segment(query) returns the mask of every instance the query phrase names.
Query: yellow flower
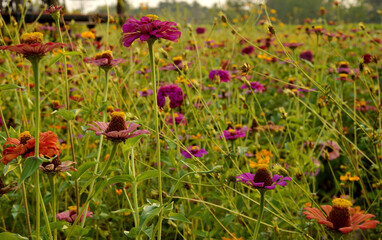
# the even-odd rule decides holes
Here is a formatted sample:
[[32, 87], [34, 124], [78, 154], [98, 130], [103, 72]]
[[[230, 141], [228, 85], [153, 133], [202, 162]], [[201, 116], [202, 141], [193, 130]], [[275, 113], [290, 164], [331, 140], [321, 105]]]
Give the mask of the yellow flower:
[[81, 35], [82, 38], [88, 39], [92, 38], [90, 39], [95, 39], [95, 35], [94, 33], [90, 31], [85, 31], [87, 32], [82, 32]]
[[349, 172], [347, 172], [344, 176], [340, 176], [340, 180], [345, 182], [350, 181], [359, 181], [360, 178], [357, 176], [351, 176], [351, 173]]
[[276, 14], [278, 12], [274, 9], [272, 9], [269, 11], [273, 14]]
[[38, 43], [42, 43], [43, 39], [43, 34], [39, 32], [35, 32], [31, 33], [24, 33], [20, 38], [21, 43], [32, 44]]

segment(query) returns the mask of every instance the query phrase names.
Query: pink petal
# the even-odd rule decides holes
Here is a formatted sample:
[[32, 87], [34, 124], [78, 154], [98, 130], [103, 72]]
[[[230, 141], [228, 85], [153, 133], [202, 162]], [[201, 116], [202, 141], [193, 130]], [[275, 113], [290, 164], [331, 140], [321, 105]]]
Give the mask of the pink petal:
[[344, 228], [339, 228], [338, 230], [345, 234], [346, 234], [353, 231], [354, 230], [356, 230], [352, 227], [342, 227]]

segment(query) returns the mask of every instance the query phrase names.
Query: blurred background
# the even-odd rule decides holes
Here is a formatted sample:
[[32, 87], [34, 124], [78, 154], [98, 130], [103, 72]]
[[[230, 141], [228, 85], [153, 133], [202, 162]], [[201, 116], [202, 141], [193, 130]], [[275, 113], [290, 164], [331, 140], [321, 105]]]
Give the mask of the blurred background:
[[279, 20], [286, 24], [302, 24], [306, 18], [317, 18], [322, 12], [322, 8], [326, 11], [324, 15], [329, 19], [333, 19], [339, 13], [345, 22], [355, 22], [380, 23], [382, 15], [382, 0], [279, 0], [184, 0], [180, 1], [170, 0], [58, 0], [31, 0], [27, 1], [21, 0], [0, 0], [2, 12], [9, 12], [8, 5], [11, 11], [15, 13], [19, 4], [24, 4], [28, 5], [28, 11], [33, 12], [38, 12], [45, 4], [48, 6], [56, 4], [64, 6], [67, 14], [107, 14], [107, 4], [111, 14], [117, 14], [127, 16], [134, 16], [151, 13], [152, 14], [169, 16], [173, 19], [182, 19], [188, 22], [200, 24], [210, 24], [217, 12], [222, 10], [232, 19], [239, 18], [256, 10], [258, 5], [265, 2], [270, 9], [275, 9]]

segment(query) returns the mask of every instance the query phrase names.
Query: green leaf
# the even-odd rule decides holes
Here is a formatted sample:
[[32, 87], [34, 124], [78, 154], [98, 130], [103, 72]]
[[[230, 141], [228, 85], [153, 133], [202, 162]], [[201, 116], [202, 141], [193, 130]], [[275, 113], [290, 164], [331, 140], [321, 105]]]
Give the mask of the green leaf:
[[140, 221], [139, 232], [143, 231], [142, 230], [142, 227], [150, 220], [154, 217], [158, 215], [160, 215], [159, 214], [161, 210], [161, 206], [160, 208], [159, 204], [154, 204], [150, 205], [147, 205], [143, 207], [143, 209], [142, 213], [140, 217]]
[[63, 53], [60, 53], [58, 54], [52, 59], [48, 65], [48, 67], [49, 67], [56, 63], [63, 55]]
[[0, 90], [6, 90], [17, 89], [21, 89], [25, 88], [14, 84], [3, 84], [1, 85], [0, 86]]
[[124, 231], [124, 234], [129, 238], [135, 238], [139, 235], [138, 234], [139, 231], [137, 227], [134, 227], [129, 230], [131, 231]]
[[23, 237], [18, 234], [13, 233], [9, 232], [4, 232], [0, 233], [0, 239], [13, 240], [28, 239], [27, 237]]
[[56, 112], [59, 116], [60, 116], [64, 118], [66, 120], [74, 120], [75, 117], [75, 113], [71, 111], [63, 109], [61, 109]]
[[63, 54], [67, 56], [81, 55], [84, 53], [76, 51], [75, 52], [73, 51], [69, 52], [64, 52]]
[[80, 178], [87, 170], [96, 165], [96, 162], [87, 162], [83, 164], [78, 168], [77, 172], [74, 172], [72, 176], [73, 181], [74, 180]]
[[130, 183], [134, 181], [134, 178], [132, 176], [128, 175], [118, 175], [120, 176], [115, 176], [111, 178], [107, 181], [107, 185], [111, 185], [117, 183], [121, 183], [130, 182]]
[[192, 224], [183, 214], [179, 213], [177, 213], [171, 212], [168, 218], [167, 219], [178, 221], [185, 222], [191, 224]]
[[126, 148], [130, 149], [128, 148], [134, 147], [136, 143], [138, 143], [141, 138], [145, 136], [146, 135], [138, 135], [138, 136], [131, 138], [130, 138], [126, 140], [123, 149], [124, 147], [124, 151]]
[[18, 165], [17, 164], [7, 163], [9, 164], [5, 165], [3, 172], [4, 176], [5, 176], [10, 172], [11, 172], [15, 169], [16, 169]]
[[34, 157], [28, 157], [25, 161], [24, 167], [22, 171], [19, 183], [20, 183], [30, 176], [37, 170], [38, 170], [39, 166], [43, 163], [43, 159]]
[[144, 172], [137, 177], [136, 181], [139, 182], [152, 178], [158, 177], [158, 170], [151, 170]]

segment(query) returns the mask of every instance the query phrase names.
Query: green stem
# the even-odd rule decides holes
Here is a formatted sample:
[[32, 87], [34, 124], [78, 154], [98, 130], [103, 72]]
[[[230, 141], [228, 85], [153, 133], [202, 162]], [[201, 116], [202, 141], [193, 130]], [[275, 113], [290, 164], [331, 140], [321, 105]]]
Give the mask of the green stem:
[[[157, 145], [156, 150], [157, 159], [158, 177], [159, 202], [161, 207], [163, 206], [162, 188], [161, 165], [160, 149], [159, 128], [159, 120], [158, 115], [159, 111], [157, 101], [157, 86], [156, 82], [155, 69], [154, 54], [153, 47], [155, 40], [156, 39], [150, 39], [147, 41], [148, 43], [150, 57], [151, 77], [153, 87], [154, 105], [155, 124], [156, 138]], [[158, 239], [161, 240], [162, 222], [163, 214], [161, 210], [158, 219]]]
[[[69, 92], [69, 85], [67, 71], [67, 62], [66, 55], [64, 55], [64, 71], [65, 91], [65, 100], [66, 108], [69, 112], [70, 109]], [[74, 166], [76, 165], [74, 149], [73, 132], [71, 121], [72, 120], [67, 121], [69, 137], [70, 141], [71, 151], [72, 160], [75, 164]], [[76, 179], [75, 182], [75, 186], [76, 204], [78, 210], [80, 206], [80, 200], [78, 183], [78, 179]], [[60, 42], [64, 43], [60, 27], [59, 17], [58, 16], [55, 20], [57, 30], [59, 34]], [[65, 52], [64, 48], [62, 52]]]
[[[39, 65], [40, 59], [38, 58], [32, 58], [30, 60], [32, 64], [33, 73], [34, 77], [34, 81], [35, 87], [34, 85], [35, 93], [35, 126], [36, 124], [35, 133], [35, 157], [38, 158], [39, 156], [39, 144], [40, 122], [40, 93], [39, 89], [40, 84], [39, 79]], [[40, 199], [39, 194], [40, 196], [39, 176], [39, 172], [38, 169], [35, 173], [35, 177], [36, 197], [36, 239], [40, 239]]]
[[[133, 185], [133, 192], [134, 210], [134, 217], [135, 227], [139, 227], [139, 212], [138, 199], [137, 186], [137, 182], [134, 180]], [[135, 164], [134, 152], [134, 148], [132, 148], [131, 151], [131, 169], [133, 177], [135, 179], [136, 179]]]
[[[55, 181], [55, 175], [52, 176], [50, 175], [48, 176], [51, 189], [52, 199], [52, 209], [53, 221], [55, 224], [57, 217], [56, 219], [57, 209], [56, 198]], [[57, 240], [57, 229], [55, 229], [54, 232], [54, 240]]]
[[[42, 192], [38, 192], [39, 198], [42, 206], [42, 210], [46, 226], [48, 234], [49, 234], [49, 239], [53, 240], [53, 237], [51, 231], [49, 220], [46, 209], [44, 203], [41, 193]], [[38, 169], [37, 172], [39, 171]]]
[[8, 138], [10, 137], [8, 129], [5, 118], [4, 117], [2, 109], [2, 107], [0, 104], [0, 116], [2, 120], [4, 127], [7, 137]]
[[[27, 198], [25, 184], [23, 180], [22, 183], [22, 192], [24, 204], [25, 211], [25, 215], [27, 224], [28, 238], [30, 240], [32, 240], [32, 233], [30, 219], [29, 211], [28, 207], [28, 203]], [[19, 165], [20, 169], [20, 173], [22, 172], [22, 168], [21, 165]]]
[[[88, 206], [89, 206], [89, 202], [95, 197], [94, 191], [94, 186], [93, 189], [92, 191], [89, 191], [88, 197], [83, 207], [77, 217], [73, 223], [69, 233], [66, 239], [69, 240], [73, 232], [74, 228], [74, 227], [78, 222], [80, 220], [80, 216], [83, 216], [82, 228], [83, 226], [83, 224], [86, 218]], [[107, 172], [108, 169], [111, 165], [113, 159], [115, 155], [117, 147], [119, 143], [120, 142], [114, 142], [113, 145], [109, 158], [103, 170], [99, 176], [95, 179], [92, 182], [93, 187], [95, 182], [95, 181], [100, 178], [102, 179]]]
[[260, 203], [260, 210], [256, 225], [253, 237], [252, 239], [256, 240], [257, 239], [260, 227], [262, 218], [263, 216], [264, 209], [265, 195], [265, 191], [260, 191], [261, 196]]

